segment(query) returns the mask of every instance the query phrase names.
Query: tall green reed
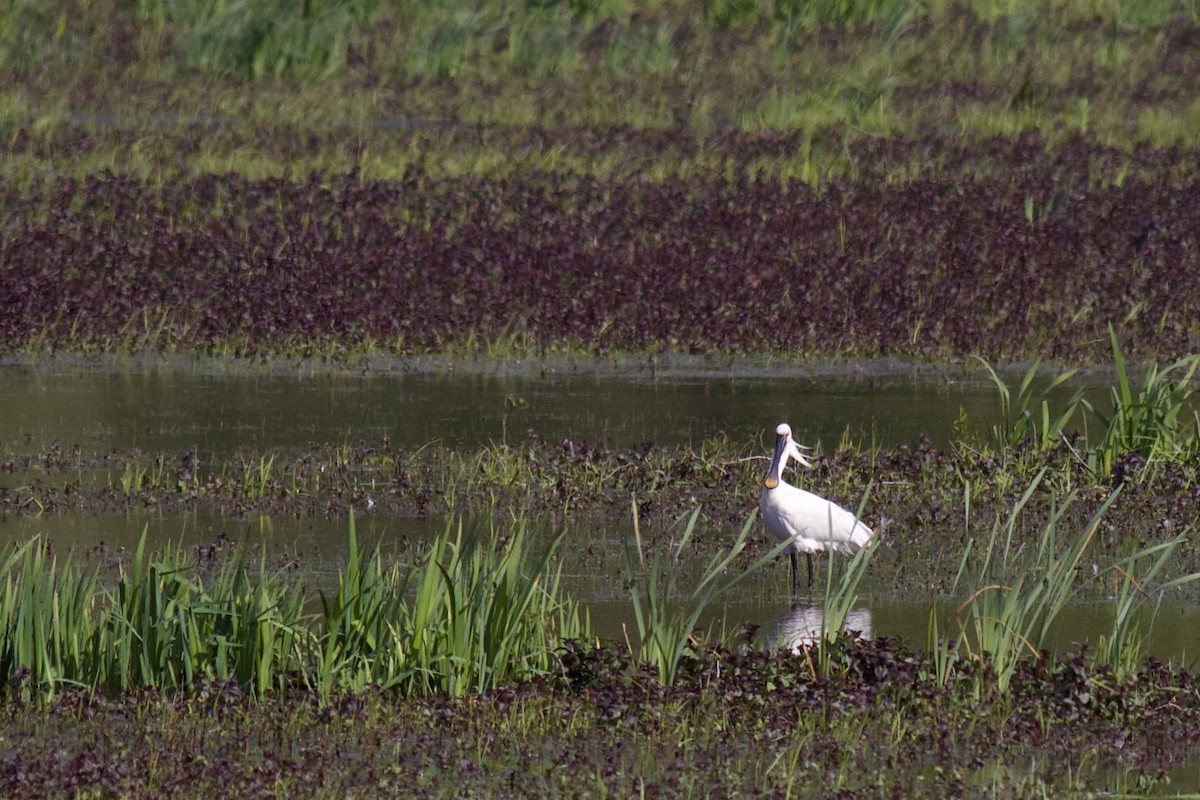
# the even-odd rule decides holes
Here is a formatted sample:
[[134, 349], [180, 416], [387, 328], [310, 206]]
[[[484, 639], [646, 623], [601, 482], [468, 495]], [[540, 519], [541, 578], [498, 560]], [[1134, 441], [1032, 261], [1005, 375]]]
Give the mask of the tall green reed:
[[3, 565], [5, 584], [0, 600], [0, 671], [8, 677], [19, 676], [22, 695], [47, 699], [64, 685], [122, 691], [145, 686], [168, 689], [191, 687], [197, 679], [236, 680], [261, 694], [287, 673], [296, 633], [301, 628], [302, 600], [297, 586], [287, 590], [260, 565], [257, 580], [250, 581], [244, 559], [225, 564], [209, 587], [195, 575], [178, 549], [155, 561], [146, 554], [145, 531], [128, 567], [123, 567], [114, 587], [100, 584], [97, 569], [87, 574], [68, 561], [60, 566], [45, 543], [35, 539], [16, 548]]
[[1065, 409], [1056, 414], [1051, 414], [1049, 397], [1052, 392], [1073, 377], [1079, 371], [1073, 369], [1058, 374], [1045, 386], [1035, 391], [1035, 383], [1041, 364], [1041, 359], [1034, 360], [1014, 391], [985, 358], [974, 356], [984, 367], [997, 390], [1001, 404], [1001, 421], [990, 430], [993, 444], [1002, 449], [1017, 447], [1030, 441], [1039, 453], [1057, 445], [1062, 432], [1076, 413], [1083, 398], [1081, 389], [1065, 405]]
[[1200, 419], [1192, 401], [1194, 393], [1192, 382], [1200, 365], [1200, 355], [1193, 354], [1161, 368], [1156, 364], [1150, 364], [1136, 388], [1129, 374], [1124, 356], [1114, 330], [1109, 326], [1110, 342], [1116, 374], [1116, 384], [1110, 388], [1111, 413], [1104, 413], [1087, 402], [1083, 403], [1101, 424], [1099, 442], [1088, 447], [1087, 460], [1091, 472], [1102, 477], [1110, 475], [1117, 460], [1129, 453], [1137, 453], [1147, 461], [1147, 469], [1157, 460], [1186, 460], [1200, 454]]
[[[856, 552], [843, 569], [835, 574], [832, 555], [826, 556], [826, 578], [822, 606], [822, 625], [816, 651], [816, 668], [820, 675], [827, 676], [831, 674], [835, 663], [834, 646], [845, 634], [847, 620], [859, 598], [858, 588], [880, 543], [879, 537], [883, 535], [881, 529], [869, 544]], [[861, 518], [869, 493], [860, 502], [857, 515]]]
[[315, 633], [317, 640], [315, 664], [311, 670], [305, 670], [305, 682], [325, 695], [338, 688], [361, 689], [387, 675], [386, 644], [392, 634], [392, 622], [400, 617], [404, 603], [405, 577], [397, 564], [386, 569], [378, 551], [365, 562], [359, 546], [354, 517], [349, 524], [348, 555], [344, 568], [339, 572], [336, 591], [329, 596], [320, 591], [320, 626]]
[[1099, 527], [1103, 515], [1120, 493], [1113, 492], [1075, 538], [1070, 541], [1062, 552], [1058, 551], [1059, 525], [1072, 500], [1069, 495], [1061, 504], [1055, 502], [1034, 546], [1018, 538], [1020, 514], [1047, 473], [1042, 468], [1010, 512], [1006, 522], [994, 523], [979, 575], [982, 582], [959, 607], [958, 616], [963, 645], [970, 656], [980, 658], [985, 655], [995, 671], [998, 689], [1004, 690], [1024, 656], [1039, 657], [1051, 626], [1074, 592], [1078, 568]]
[[625, 554], [625, 568], [634, 614], [637, 637], [637, 658], [658, 668], [659, 680], [669, 685], [673, 683], [680, 664], [685, 657], [696, 652], [700, 641], [712, 640], [711, 631], [701, 632], [701, 637], [696, 636], [699, 620], [714, 601], [725, 595], [758, 569], [787, 549], [789, 543], [782, 543], [744, 569], [730, 572], [733, 563], [745, 548], [757, 517], [757, 509], [753, 511], [732, 543], [711, 558], [690, 590], [682, 589], [683, 564], [682, 557], [697, 528], [700, 511], [697, 507], [687, 518], [678, 541], [666, 555], [658, 551], [648, 560], [645, 555], [635, 499], [633, 503], [633, 545], [637, 558], [630, 555], [628, 545]]
[[1092, 563], [1090, 571], [1085, 558], [1110, 507], [1120, 498], [1120, 489], [1114, 490], [1073, 537], [1061, 529], [1075, 495], [1069, 493], [1061, 502], [1051, 499], [1051, 508], [1036, 537], [1022, 536], [1022, 513], [1048, 472], [1042, 468], [1003, 521], [994, 522], [979, 569], [970, 569], [971, 547], [965, 550], [952, 591], [958, 593], [963, 582], [972, 578], [976, 583], [958, 607], [956, 618], [960, 635], [954, 645], [938, 636], [936, 611], [931, 612], [929, 638], [939, 682], [944, 684], [953, 670], [955, 648], [989, 666], [997, 689], [1005, 691], [1022, 660], [1042, 658], [1053, 627], [1062, 610], [1085, 590], [1089, 581], [1107, 580], [1111, 574], [1120, 577], [1110, 634], [1101, 638], [1094, 661], [1111, 666], [1121, 675], [1137, 669], [1149, 632], [1137, 628], [1138, 613], [1153, 599], [1155, 610], [1168, 590], [1200, 580], [1200, 572], [1183, 576], [1157, 586], [1153, 583], [1185, 539], [1183, 534], [1169, 541], [1147, 546], [1104, 569]]
[[[1096, 580], [1107, 580], [1110, 575], [1116, 579], [1114, 614], [1109, 633], [1099, 638], [1095, 655], [1096, 661], [1110, 666], [1119, 677], [1131, 675], [1141, 668], [1145, 649], [1152, 633], [1154, 623], [1166, 593], [1175, 588], [1200, 581], [1200, 571], [1184, 575], [1155, 586], [1155, 579], [1175, 557], [1187, 538], [1185, 531], [1171, 540], [1142, 548], [1098, 574]], [[1148, 608], [1150, 616], [1143, 629], [1140, 619]]]
[[95, 602], [97, 582], [95, 573], [87, 575], [72, 567], [69, 560], [61, 569], [44, 540], [33, 539], [15, 548], [1, 567], [6, 577], [0, 601], [0, 672], [25, 700], [49, 698], [63, 684], [76, 683], [91, 670], [96, 614]]
[[1110, 342], [1116, 382], [1109, 390], [1109, 411], [1085, 398], [1082, 388], [1074, 393], [1057, 412], [1052, 412], [1049, 395], [1076, 374], [1077, 369], [1059, 373], [1043, 389], [1035, 390], [1035, 381], [1041, 361], [1034, 361], [1014, 390], [985, 359], [978, 358], [997, 390], [1001, 405], [1001, 422], [990, 429], [990, 442], [1003, 454], [1030, 443], [1038, 454], [1065, 443], [1067, 426], [1081, 414], [1085, 434], [1082, 452], [1067, 441], [1067, 447], [1097, 480], [1110, 477], [1118, 461], [1130, 453], [1139, 454], [1145, 461], [1144, 473], [1163, 460], [1182, 462], [1200, 455], [1200, 415], [1195, 407], [1193, 381], [1200, 366], [1200, 355], [1193, 354], [1160, 368], [1156, 363], [1148, 365], [1139, 385], [1132, 379], [1115, 330], [1109, 326]]
[[15, 548], [1, 566], [4, 581], [0, 599], [0, 674], [28, 698], [48, 699], [66, 685], [120, 692], [143, 687], [186, 691], [206, 681], [235, 681], [255, 697], [301, 685], [324, 694], [376, 685], [409, 695], [448, 694], [456, 696], [553, 670], [564, 641], [590, 639], [590, 619], [562, 589], [556, 556], [564, 534], [540, 546], [524, 521], [507, 531], [495, 526], [464, 531], [461, 522], [449, 523], [414, 569], [385, 564], [377, 549], [369, 558], [361, 551], [352, 519], [347, 562], [332, 592], [312, 594], [301, 580], [285, 578], [268, 568], [265, 552], [254, 565], [247, 549], [215, 567], [197, 565], [179, 546], [153, 558], [144, 535], [111, 586], [68, 562], [60, 565], [46, 544], [35, 539]]
[[305, 601], [298, 585], [289, 586], [266, 568], [265, 554], [252, 578], [245, 549], [236, 560], [225, 562], [208, 583], [179, 547], [154, 560], [147, 552], [145, 531], [127, 569], [123, 567], [115, 589], [108, 594], [106, 620], [98, 632], [97, 671], [89, 680], [117, 692], [144, 686], [169, 689], [191, 688], [197, 680], [235, 681], [258, 693], [286, 685], [297, 647], [305, 639]]
[[418, 570], [382, 583], [377, 554], [361, 573], [370, 585], [383, 586], [380, 600], [373, 603], [356, 624], [374, 631], [369, 651], [374, 653], [377, 639], [386, 642], [375, 661], [372, 679], [385, 687], [398, 687], [407, 695], [443, 693], [453, 696], [489, 689], [504, 682], [551, 671], [557, 665], [557, 651], [564, 641], [591, 639], [590, 620], [577, 603], [567, 596], [561, 585], [561, 565], [555, 559], [566, 532], [559, 533], [538, 551], [529, 528], [523, 521], [506, 534], [494, 525], [465, 531], [461, 520], [451, 521], [432, 544]]

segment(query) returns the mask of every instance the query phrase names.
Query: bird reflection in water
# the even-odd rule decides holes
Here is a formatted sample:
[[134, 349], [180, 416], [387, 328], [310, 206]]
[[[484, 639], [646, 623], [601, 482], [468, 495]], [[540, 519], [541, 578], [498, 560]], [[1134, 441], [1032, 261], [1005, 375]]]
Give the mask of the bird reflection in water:
[[[825, 618], [824, 610], [820, 607], [808, 606], [793, 606], [775, 620], [768, 630], [767, 637], [768, 647], [773, 650], [797, 652], [803, 647], [808, 647], [817, 643], [820, 639]], [[873, 635], [872, 612], [867, 608], [857, 608], [847, 612], [842, 631], [847, 635], [862, 639], [871, 639]]]

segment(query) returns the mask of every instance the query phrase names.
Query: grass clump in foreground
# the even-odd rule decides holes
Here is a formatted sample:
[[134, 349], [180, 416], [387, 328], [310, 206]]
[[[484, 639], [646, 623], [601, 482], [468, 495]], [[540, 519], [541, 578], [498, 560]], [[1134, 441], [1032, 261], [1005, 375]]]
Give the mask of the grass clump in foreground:
[[376, 686], [411, 696], [476, 692], [555, 669], [562, 641], [589, 638], [588, 619], [560, 588], [558, 568], [551, 567], [561, 536], [533, 555], [526, 527], [519, 525], [502, 536], [497, 528], [465, 534], [461, 523], [449, 522], [416, 569], [385, 568], [378, 552], [367, 558], [359, 549], [352, 518], [349, 557], [331, 596], [313, 594], [267, 569], [265, 555], [255, 568], [247, 563], [245, 550], [206, 576], [178, 549], [156, 560], [145, 551], [145, 536], [112, 587], [68, 562], [60, 566], [47, 545], [36, 539], [15, 548], [1, 569], [8, 575], [0, 601], [0, 668], [16, 695], [45, 701], [70, 686], [119, 694], [140, 689], [193, 690], [202, 683], [233, 682], [253, 697], [306, 689], [324, 696]]
[[636, 560], [625, 552], [625, 573], [634, 615], [638, 645], [637, 654], [638, 660], [655, 668], [659, 680], [666, 684], [673, 682], [685, 658], [694, 658], [701, 647], [716, 638], [713, 628], [704, 631], [698, 630], [698, 622], [705, 610], [730, 593], [742, 581], [786, 550], [788, 543], [782, 543], [749, 565], [733, 570], [732, 566], [746, 547], [750, 537], [756, 534], [757, 511], [752, 512], [731, 544], [717, 552], [708, 563], [689, 592], [682, 591], [683, 554], [696, 531], [700, 512], [699, 506], [688, 516], [678, 542], [671, 545], [668, 556], [657, 550], [649, 562], [645, 556], [636, 499], [633, 503], [633, 529]]
[[[1092, 560], [1091, 546], [1099, 531], [1109, 508], [1120, 499], [1120, 489], [1115, 490], [1073, 537], [1062, 522], [1075, 498], [1071, 495], [1054, 503], [1037, 536], [1024, 536], [1019, 532], [1023, 510], [1045, 476], [1045, 469], [1035, 477], [1004, 522], [995, 521], [982, 553], [973, 553], [971, 543], [963, 554], [952, 592], [958, 592], [965, 576], [973, 575], [974, 587], [966, 589], [966, 598], [958, 607], [956, 619], [960, 635], [955, 641], [938, 637], [936, 614], [931, 613], [929, 639], [932, 659], [942, 667], [937, 674], [940, 683], [954, 678], [948, 668], [953, 650], [987, 667], [977, 675], [977, 692], [1007, 691], [1014, 674], [1027, 662], [1047, 659], [1046, 645], [1052, 625], [1066, 605], [1083, 594], [1089, 581], [1106, 585], [1116, 577], [1117, 603], [1110, 631], [1087, 656], [1094, 664], [1124, 679], [1140, 669], [1153, 618], [1168, 591], [1200, 581], [1200, 571], [1160, 582], [1159, 575], [1188, 539], [1186, 531], [1166, 541], [1145, 546], [1103, 568]], [[1138, 611], [1147, 605], [1153, 610], [1146, 630], [1139, 630], [1134, 621]]]

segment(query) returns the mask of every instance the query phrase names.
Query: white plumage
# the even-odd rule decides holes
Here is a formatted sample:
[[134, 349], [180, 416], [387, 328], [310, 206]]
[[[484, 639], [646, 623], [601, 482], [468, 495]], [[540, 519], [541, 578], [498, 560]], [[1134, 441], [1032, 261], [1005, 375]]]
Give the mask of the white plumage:
[[789, 459], [793, 458], [806, 467], [811, 465], [793, 439], [789, 424], [781, 423], [776, 430], [777, 438], [773, 457], [764, 479], [760, 499], [761, 515], [768, 529], [779, 543], [791, 540], [789, 552], [792, 569], [793, 592], [798, 594], [799, 586], [797, 555], [803, 553], [807, 560], [809, 588], [813, 583], [812, 554], [829, 549], [846, 554], [853, 554], [870, 542], [876, 534], [851, 512], [828, 500], [789, 484], [782, 478]]

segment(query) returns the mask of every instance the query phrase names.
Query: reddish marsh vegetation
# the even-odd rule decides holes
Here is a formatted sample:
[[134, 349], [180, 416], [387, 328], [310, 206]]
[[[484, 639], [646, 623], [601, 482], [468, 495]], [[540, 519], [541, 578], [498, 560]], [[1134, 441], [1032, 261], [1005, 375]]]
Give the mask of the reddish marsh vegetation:
[[[893, 184], [870, 173], [902, 162], [912, 143], [884, 143], [862, 159], [867, 181], [837, 179], [818, 192], [803, 183], [766, 180], [596, 178], [555, 173], [437, 179], [417, 173], [402, 181], [368, 181], [347, 177], [294, 181], [205, 176], [163, 184], [110, 175], [10, 187], [1, 199], [0, 347], [11, 351], [169, 348], [255, 354], [368, 350], [409, 354], [464, 346], [530, 349], [740, 351], [945, 358], [973, 352], [1001, 358], [1037, 354], [1067, 360], [1100, 360], [1107, 352], [1106, 324], [1112, 320], [1132, 355], [1177, 356], [1193, 350], [1200, 335], [1200, 273], [1194, 231], [1200, 230], [1200, 191], [1193, 180], [1174, 177], [1186, 158], [1174, 151], [1144, 151], [1134, 157], [1073, 142], [1051, 153], [1023, 140], [1007, 143], [977, 142], [947, 157], [953, 164], [988, 163], [989, 167], [966, 177], [939, 168]], [[1130, 169], [1138, 176], [1110, 184], [1101, 177]]]
[[929, 659], [888, 640], [839, 646], [833, 675], [816, 678], [804, 656], [708, 650], [687, 663], [676, 686], [662, 686], [651, 672], [633, 667], [621, 648], [564, 651], [560, 675], [454, 701], [440, 698], [402, 702], [374, 693], [325, 699], [304, 695], [266, 702], [249, 702], [236, 684], [214, 684], [189, 697], [143, 692], [112, 698], [65, 692], [44, 714], [10, 702], [0, 708], [10, 741], [0, 760], [0, 792], [14, 799], [83, 792], [135, 797], [234, 794], [244, 797], [406, 796], [589, 797], [602, 793], [659, 796], [827, 797], [960, 796], [1002, 788], [1020, 796], [1078, 790], [1172, 788], [1163, 778], [1185, 761], [1200, 733], [1200, 691], [1194, 675], [1154, 663], [1123, 681], [1075, 656], [1028, 666], [1017, 674], [1009, 692], [977, 695], [966, 663], [960, 681], [938, 686]]

